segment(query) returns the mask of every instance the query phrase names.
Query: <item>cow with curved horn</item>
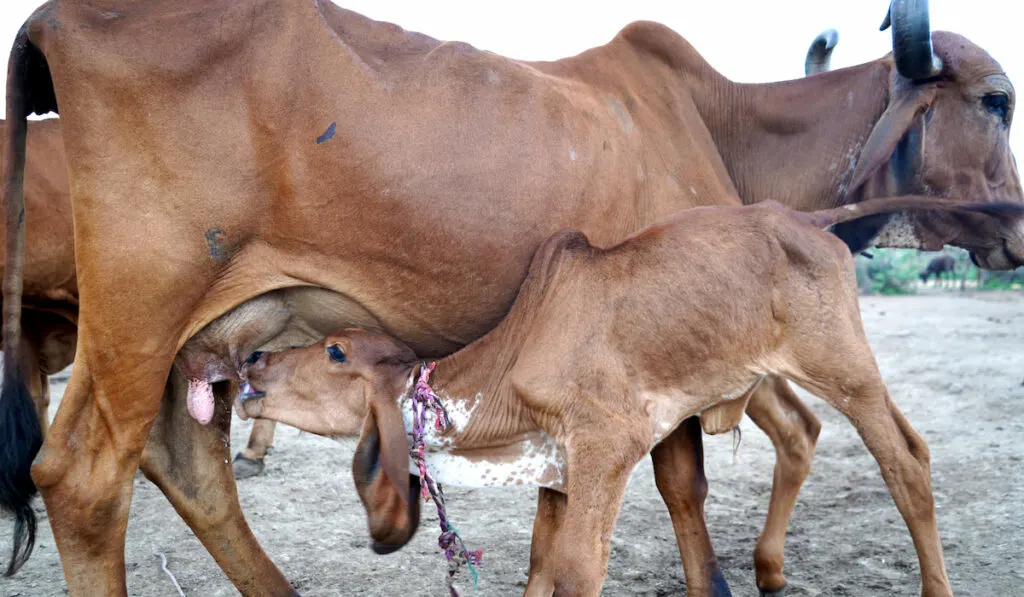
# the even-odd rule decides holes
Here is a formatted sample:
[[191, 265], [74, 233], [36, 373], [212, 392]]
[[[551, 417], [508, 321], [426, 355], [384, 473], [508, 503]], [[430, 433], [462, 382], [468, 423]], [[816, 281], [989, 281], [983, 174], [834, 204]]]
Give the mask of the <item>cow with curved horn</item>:
[[898, 71], [902, 76], [912, 80], [922, 80], [934, 78], [943, 72], [943, 60], [934, 52], [930, 27], [928, 0], [905, 0], [893, 2], [880, 28], [881, 32], [891, 27], [892, 32], [894, 60]]
[[[809, 78], [765, 85], [739, 85], [721, 76], [675, 32], [651, 22], [632, 23], [604, 46], [555, 62], [524, 63], [372, 21], [323, 1], [189, 0], [129, 4], [107, 0], [52, 0], [31, 17], [17, 38], [9, 68], [7, 149], [4, 154], [7, 242], [4, 307], [6, 347], [17, 348], [24, 232], [20, 217], [25, 115], [60, 108], [69, 164], [82, 309], [76, 365], [58, 417], [29, 479], [30, 453], [3, 453], [0, 502], [26, 525], [33, 480], [44, 496], [72, 595], [125, 595], [123, 545], [133, 471], [141, 463], [243, 594], [292, 595], [292, 589], [255, 540], [240, 514], [223, 433], [229, 422], [230, 375], [252, 347], [239, 345], [189, 373], [212, 387], [187, 398], [187, 383], [172, 368], [178, 351], [210, 323], [256, 297], [312, 285], [330, 297], [331, 309], [306, 311], [302, 300], [282, 298], [261, 336], [245, 340], [257, 349], [296, 331], [317, 335], [323, 327], [377, 326], [425, 357], [446, 355], [486, 333], [506, 314], [536, 246], [559, 227], [581, 228], [597, 245], [611, 244], [666, 214], [724, 196], [750, 203], [784, 196], [795, 209], [812, 210], [910, 191], [982, 201], [1023, 201], [1007, 138], [1013, 110], [1013, 88], [991, 56], [959, 35], [936, 34], [933, 45], [949, 71], [934, 81], [912, 82], [898, 73], [890, 57]], [[762, 383], [746, 408], [781, 447], [769, 520], [756, 552], [758, 585], [766, 593], [783, 587], [782, 540], [816, 430], [787, 385]], [[1018, 222], [930, 212], [880, 217], [836, 230], [852, 242], [925, 248], [953, 244], [970, 250], [984, 268], [1009, 268], [1024, 261], [1024, 239]], [[711, 592], [718, 570], [701, 517], [706, 484], [695, 456], [700, 436], [687, 424], [663, 440], [653, 453], [659, 490], [669, 504], [691, 590]], [[8, 367], [0, 400], [0, 438], [30, 437], [19, 370]], [[552, 580], [549, 565], [540, 557], [531, 568], [530, 594], [543, 594]], [[541, 493], [539, 521], [558, 506]]]
[[807, 52], [805, 63], [805, 75], [809, 76], [815, 74], [828, 71], [830, 67], [830, 62], [832, 53], [838, 42], [838, 30], [830, 28], [819, 34], [812, 42]]

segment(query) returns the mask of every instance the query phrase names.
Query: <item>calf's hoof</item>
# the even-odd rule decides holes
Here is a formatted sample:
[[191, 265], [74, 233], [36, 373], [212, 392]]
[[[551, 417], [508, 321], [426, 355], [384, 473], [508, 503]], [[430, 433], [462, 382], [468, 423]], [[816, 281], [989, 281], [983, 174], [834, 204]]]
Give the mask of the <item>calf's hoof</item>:
[[712, 574], [712, 593], [713, 597], [732, 597], [732, 594], [725, 578], [720, 568], [716, 567]]
[[235, 479], [238, 480], [258, 476], [264, 471], [265, 466], [263, 460], [256, 460], [247, 458], [240, 453], [238, 453], [235, 458], [233, 463], [234, 475]]
[[760, 590], [760, 597], [785, 597], [785, 589], [784, 587], [777, 590], [772, 591]]

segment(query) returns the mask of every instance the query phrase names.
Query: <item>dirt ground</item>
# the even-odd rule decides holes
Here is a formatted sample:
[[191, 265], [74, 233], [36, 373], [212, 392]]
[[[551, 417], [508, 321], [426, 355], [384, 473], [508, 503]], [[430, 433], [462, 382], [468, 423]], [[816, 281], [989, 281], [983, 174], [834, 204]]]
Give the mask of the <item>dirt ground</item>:
[[[868, 334], [894, 399], [931, 447], [933, 484], [947, 565], [955, 594], [973, 596], [1017, 595], [1024, 583], [1024, 417], [1017, 410], [1024, 402], [1024, 292], [964, 295], [934, 290], [908, 298], [864, 297], [861, 304]], [[406, 548], [389, 556], [377, 556], [368, 549], [364, 517], [348, 471], [354, 443], [338, 443], [281, 427], [264, 476], [240, 482], [241, 505], [264, 547], [304, 597], [345, 595], [404, 596], [444, 596], [445, 562], [437, 547], [437, 515], [428, 504], [420, 531]], [[813, 469], [800, 496], [787, 540], [788, 596], [918, 596], [918, 569], [913, 545], [875, 465], [851, 426], [826, 404], [802, 392], [824, 424]], [[708, 525], [728, 581], [735, 596], [756, 595], [751, 554], [766, 512], [775, 454], [764, 434], [745, 418], [740, 449], [734, 462], [731, 435], [707, 437]], [[155, 486], [138, 475], [126, 542], [129, 594], [147, 597], [179, 595], [153, 552], [165, 553], [170, 568], [188, 596], [235, 595], [234, 589]], [[655, 489], [649, 458], [636, 469], [615, 531], [604, 594], [638, 596], [683, 595], [685, 584], [668, 514]], [[471, 548], [484, 549], [478, 596], [519, 595], [525, 585], [535, 494], [534, 490], [451, 490], [447, 490], [450, 515]], [[0, 596], [61, 596], [66, 590], [52, 535], [44, 517], [35, 555], [14, 579], [0, 579]], [[250, 426], [234, 419], [233, 452], [246, 440]], [[474, 595], [464, 571], [459, 573], [464, 596]], [[0, 548], [7, 557], [9, 531], [3, 531]]]

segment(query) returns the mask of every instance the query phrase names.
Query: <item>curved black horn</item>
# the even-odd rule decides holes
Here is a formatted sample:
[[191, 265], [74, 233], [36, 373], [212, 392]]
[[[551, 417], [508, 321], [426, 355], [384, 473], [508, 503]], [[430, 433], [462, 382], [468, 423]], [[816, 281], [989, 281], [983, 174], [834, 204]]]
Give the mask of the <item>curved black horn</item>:
[[940, 74], [943, 67], [941, 59], [934, 53], [931, 38], [928, 4], [928, 0], [893, 0], [880, 30], [884, 30], [892, 26], [893, 56], [898, 72], [903, 76], [913, 80], [928, 79]]
[[822, 32], [814, 39], [807, 52], [805, 63], [805, 75], [810, 76], [810, 75], [828, 71], [830, 66], [830, 61], [831, 55], [838, 42], [838, 30], [830, 28]]

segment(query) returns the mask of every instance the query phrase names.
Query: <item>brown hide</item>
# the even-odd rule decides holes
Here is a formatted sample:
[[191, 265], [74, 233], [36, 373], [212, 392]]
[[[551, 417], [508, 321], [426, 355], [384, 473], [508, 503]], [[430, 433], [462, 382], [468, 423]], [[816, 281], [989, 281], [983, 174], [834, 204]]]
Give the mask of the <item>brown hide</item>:
[[[26, 235], [21, 326], [24, 340], [18, 360], [26, 377], [31, 383], [30, 392], [44, 432], [48, 424], [49, 393], [47, 376], [59, 372], [73, 361], [77, 338], [78, 292], [74, 256], [74, 237], [67, 169], [59, 121], [54, 118], [28, 122], [29, 136], [26, 151], [24, 190]], [[0, 120], [0, 131], [5, 131], [7, 122]], [[0, 238], [6, 238], [5, 232], [0, 231]]]
[[[447, 409], [469, 413], [458, 429], [441, 431], [425, 442], [437, 452], [495, 465], [502, 461], [489, 456], [537, 431], [546, 432], [564, 456], [560, 471], [568, 504], [555, 528], [555, 594], [598, 595], [603, 581], [611, 535], [626, 480], [638, 461], [680, 422], [709, 406], [727, 404], [737, 389], [752, 392], [765, 375], [779, 375], [799, 383], [847, 415], [874, 456], [914, 540], [921, 566], [922, 594], [951, 596], [935, 520], [926, 445], [889, 398], [861, 324], [852, 259], [845, 246], [819, 228], [872, 213], [891, 213], [892, 207], [934, 206], [934, 198], [882, 198], [814, 214], [795, 213], [774, 202], [748, 207], [707, 207], [679, 212], [606, 249], [592, 247], [580, 233], [564, 232], [552, 236], [539, 250], [509, 315], [486, 336], [440, 362], [430, 380]], [[385, 407], [400, 426], [400, 402], [411, 400], [416, 362], [399, 367], [370, 365], [384, 342], [379, 335], [345, 330], [309, 347], [263, 355], [247, 374], [260, 413], [316, 433], [337, 437], [352, 424], [338, 416], [371, 404], [366, 428], [374, 431]], [[364, 497], [375, 535], [405, 530], [405, 513], [374, 508], [378, 502]], [[385, 476], [366, 474], [366, 463], [356, 460], [356, 480]], [[341, 345], [348, 359], [336, 359], [330, 352]], [[539, 482], [539, 471], [526, 470], [527, 481]], [[359, 494], [380, 495], [379, 487]]]
[[[857, 150], [886, 106], [892, 65], [887, 59], [801, 81], [763, 86], [735, 85], [715, 73], [685, 41], [664, 26], [634, 23], [604, 46], [556, 62], [524, 63], [371, 21], [327, 3], [223, 0], [137, 3], [54, 0], [32, 16], [13, 56], [9, 115], [59, 107], [71, 174], [83, 312], [79, 332], [82, 351], [70, 384], [59, 436], [84, 438], [74, 447], [53, 441], [32, 473], [51, 509], [71, 593], [124, 593], [121, 539], [133, 475], [177, 349], [205, 325], [244, 301], [279, 288], [310, 285], [338, 292], [423, 356], [446, 354], [487, 332], [509, 308], [534, 248], [553, 231], [566, 226], [582, 229], [598, 245], [609, 244], [677, 209], [711, 201], [737, 202], [733, 180], [746, 201], [792, 196], [795, 207], [836, 203], [851, 172], [828, 165], [856, 161]], [[983, 264], [1000, 267], [1023, 253], [1016, 229], [989, 228], [970, 236], [969, 221], [942, 221], [948, 242], [984, 249]], [[997, 135], [983, 138], [985, 155], [1009, 151]], [[17, 160], [4, 155], [9, 193], [18, 194], [11, 172]], [[842, 101], [860, 89], [856, 111]], [[20, 302], [14, 283], [5, 285], [5, 295]], [[21, 136], [8, 133], [11, 148]]]

